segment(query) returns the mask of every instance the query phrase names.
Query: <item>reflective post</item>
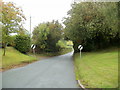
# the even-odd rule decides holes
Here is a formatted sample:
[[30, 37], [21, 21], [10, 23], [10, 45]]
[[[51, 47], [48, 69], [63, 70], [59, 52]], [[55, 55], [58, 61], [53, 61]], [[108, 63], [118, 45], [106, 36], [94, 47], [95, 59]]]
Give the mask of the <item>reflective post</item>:
[[81, 57], [81, 51], [83, 48], [83, 46], [81, 45], [79, 45], [78, 48], [80, 51], [80, 59]]

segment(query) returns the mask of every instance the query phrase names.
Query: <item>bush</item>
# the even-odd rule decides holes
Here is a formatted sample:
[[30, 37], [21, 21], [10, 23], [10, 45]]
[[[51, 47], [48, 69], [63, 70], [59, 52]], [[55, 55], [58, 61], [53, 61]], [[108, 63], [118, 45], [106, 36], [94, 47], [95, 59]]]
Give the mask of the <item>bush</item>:
[[28, 52], [30, 48], [30, 37], [27, 35], [17, 35], [15, 39], [15, 48], [21, 52], [24, 53]]
[[15, 41], [14, 43], [16, 36], [16, 35], [12, 36], [9, 36], [9, 38], [7, 46], [11, 46], [14, 47], [15, 45]]
[[57, 43], [61, 38], [62, 29], [62, 25], [57, 21], [53, 21], [53, 22], [42, 23], [35, 27], [33, 33], [33, 38], [32, 36], [33, 42], [36, 46], [35, 52], [36, 51], [37, 53], [46, 52], [58, 52], [60, 49], [60, 47], [56, 45]]
[[83, 51], [92, 51], [96, 49], [95, 44], [94, 46], [94, 41], [91, 39], [86, 39], [85, 43], [83, 43]]

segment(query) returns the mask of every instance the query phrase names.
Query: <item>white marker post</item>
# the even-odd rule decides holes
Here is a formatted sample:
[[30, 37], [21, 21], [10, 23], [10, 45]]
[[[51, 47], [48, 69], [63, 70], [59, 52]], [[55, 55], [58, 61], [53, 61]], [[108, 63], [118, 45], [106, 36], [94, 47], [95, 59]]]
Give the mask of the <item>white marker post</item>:
[[81, 57], [81, 51], [83, 48], [83, 46], [81, 45], [79, 45], [78, 48], [80, 51], [80, 59]]
[[35, 54], [35, 50], [36, 46], [33, 44], [32, 43], [31, 47], [33, 50], [34, 55]]

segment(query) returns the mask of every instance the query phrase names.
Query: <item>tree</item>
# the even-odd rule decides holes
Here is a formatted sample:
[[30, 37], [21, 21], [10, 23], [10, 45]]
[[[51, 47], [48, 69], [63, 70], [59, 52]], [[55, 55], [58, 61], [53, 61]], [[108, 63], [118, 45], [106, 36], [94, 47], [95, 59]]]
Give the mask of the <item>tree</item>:
[[[117, 17], [117, 3], [111, 2], [113, 3], [99, 2], [83, 2], [79, 3], [75, 3], [72, 5], [72, 9], [68, 11], [68, 13], [69, 17], [65, 18], [65, 19], [64, 23], [66, 27], [65, 28], [65, 37], [68, 39], [72, 40], [74, 44], [74, 49], [76, 53], [78, 50], [77, 48], [79, 44], [82, 44], [86, 46], [90, 46], [89, 43], [92, 46], [96, 44], [97, 48], [102, 48], [104, 44], [109, 42], [110, 38], [111, 38], [115, 37], [118, 31], [117, 28], [117, 24], [114, 24], [118, 22]], [[91, 41], [93, 42], [88, 42]], [[112, 12], [114, 13], [111, 13]], [[114, 22], [111, 22], [112, 21]], [[104, 41], [106, 42], [103, 42]], [[84, 49], [85, 51], [85, 48]]]
[[42, 23], [38, 25], [38, 26], [34, 28], [33, 34], [33, 38], [32, 36], [34, 44], [38, 45], [36, 46], [38, 47], [36, 47], [38, 52], [44, 51], [47, 52], [54, 52], [58, 50], [58, 46], [57, 48], [56, 44], [61, 37], [62, 25], [57, 21], [51, 21], [53, 22]]
[[16, 35], [14, 42], [15, 42], [15, 48], [22, 53], [25, 53], [29, 51], [30, 47], [30, 37], [27, 35]]
[[20, 29], [24, 27], [22, 25], [25, 19], [25, 15], [24, 17], [23, 13], [22, 9], [21, 9], [17, 7], [16, 6], [14, 3], [10, 2], [2, 2], [2, 5], [1, 3], [0, 7], [2, 7], [2, 12], [1, 10], [2, 14], [1, 12], [2, 16], [2, 42], [4, 49], [4, 54], [2, 55], [5, 55], [5, 51], [6, 47], [8, 41], [7, 41], [9, 37], [10, 33], [19, 33]]

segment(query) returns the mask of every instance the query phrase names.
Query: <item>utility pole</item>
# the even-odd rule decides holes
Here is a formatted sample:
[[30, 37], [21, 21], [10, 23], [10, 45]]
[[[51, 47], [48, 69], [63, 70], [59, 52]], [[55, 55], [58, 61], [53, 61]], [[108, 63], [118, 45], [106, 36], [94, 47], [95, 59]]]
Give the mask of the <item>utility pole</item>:
[[30, 17], [30, 39], [31, 37], [31, 15]]

